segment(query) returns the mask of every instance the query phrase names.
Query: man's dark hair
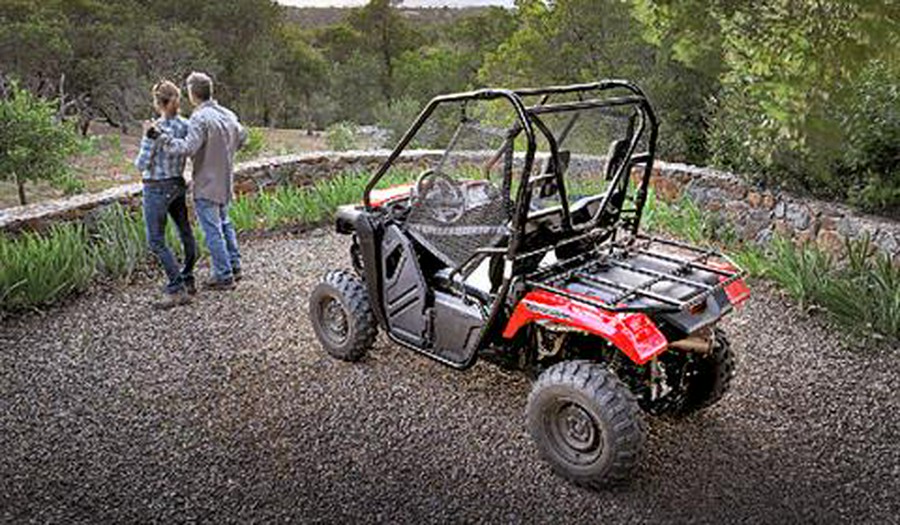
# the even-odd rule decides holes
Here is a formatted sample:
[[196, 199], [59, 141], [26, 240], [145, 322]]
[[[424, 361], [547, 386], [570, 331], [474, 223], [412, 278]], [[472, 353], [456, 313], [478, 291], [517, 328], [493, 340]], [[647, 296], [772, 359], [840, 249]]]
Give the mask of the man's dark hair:
[[213, 86], [212, 79], [204, 73], [198, 72], [192, 72], [187, 78], [186, 82], [189, 92], [193, 94], [198, 99], [204, 101], [211, 100], [213, 93]]

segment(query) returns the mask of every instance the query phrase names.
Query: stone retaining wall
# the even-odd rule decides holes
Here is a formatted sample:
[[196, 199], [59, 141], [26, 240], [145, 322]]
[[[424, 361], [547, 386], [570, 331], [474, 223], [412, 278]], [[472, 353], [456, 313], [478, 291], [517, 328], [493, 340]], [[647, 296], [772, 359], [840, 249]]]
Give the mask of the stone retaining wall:
[[[809, 240], [834, 253], [841, 253], [846, 239], [858, 239], [868, 235], [877, 247], [900, 262], [900, 222], [860, 214], [843, 205], [798, 197], [782, 192], [759, 190], [734, 175], [716, 170], [674, 163], [658, 162], [654, 168], [653, 184], [662, 199], [673, 200], [687, 194], [702, 208], [710, 210], [727, 219], [741, 236], [748, 240], [765, 241], [777, 233], [802, 241]], [[253, 193], [269, 187], [285, 184], [303, 186], [345, 170], [372, 172], [382, 164], [390, 152], [379, 150], [359, 152], [323, 152], [266, 159], [239, 164], [236, 170], [235, 191], [241, 194]], [[88, 220], [104, 207], [116, 202], [131, 206], [139, 205], [141, 184], [129, 184], [95, 194], [82, 195], [20, 207], [0, 210], [0, 232], [40, 231], [59, 221]], [[412, 169], [424, 169], [440, 158], [442, 152], [433, 150], [407, 151], [396, 160], [397, 165]], [[569, 168], [570, 173], [598, 172], [604, 165], [601, 157], [573, 156]], [[454, 155], [452, 165], [483, 163], [490, 153], [477, 151]]]
[[658, 195], [667, 200], [672, 200], [686, 194], [701, 208], [713, 211], [727, 220], [744, 239], [765, 242], [777, 234], [793, 238], [799, 242], [812, 241], [828, 251], [838, 255], [843, 252], [846, 239], [858, 240], [868, 236], [875, 246], [892, 257], [894, 261], [900, 263], [900, 222], [880, 217], [861, 214], [844, 205], [795, 196], [785, 192], [763, 190], [746, 183], [738, 176], [717, 170], [674, 163], [658, 163], [654, 170], [653, 183]]

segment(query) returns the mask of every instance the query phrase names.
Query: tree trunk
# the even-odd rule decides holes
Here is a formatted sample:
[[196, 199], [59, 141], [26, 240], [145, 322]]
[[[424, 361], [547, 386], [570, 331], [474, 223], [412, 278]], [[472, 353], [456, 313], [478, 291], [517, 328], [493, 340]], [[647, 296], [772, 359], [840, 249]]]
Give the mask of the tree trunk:
[[18, 192], [19, 203], [23, 206], [27, 204], [24, 185], [24, 180], [21, 180], [17, 174], [14, 174], [15, 181], [17, 186]]

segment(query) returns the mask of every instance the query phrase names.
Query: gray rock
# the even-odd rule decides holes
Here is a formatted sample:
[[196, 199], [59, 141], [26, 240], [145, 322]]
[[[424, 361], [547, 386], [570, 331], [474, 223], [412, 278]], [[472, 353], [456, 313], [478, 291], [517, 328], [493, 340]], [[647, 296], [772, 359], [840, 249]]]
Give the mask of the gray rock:
[[772, 212], [773, 216], [777, 219], [782, 219], [785, 215], [785, 210], [786, 206], [784, 201], [779, 200], [776, 204]]
[[809, 211], [804, 204], [791, 203], [786, 206], [784, 216], [787, 221], [795, 230], [800, 231], [807, 229], [811, 222], [811, 217]]

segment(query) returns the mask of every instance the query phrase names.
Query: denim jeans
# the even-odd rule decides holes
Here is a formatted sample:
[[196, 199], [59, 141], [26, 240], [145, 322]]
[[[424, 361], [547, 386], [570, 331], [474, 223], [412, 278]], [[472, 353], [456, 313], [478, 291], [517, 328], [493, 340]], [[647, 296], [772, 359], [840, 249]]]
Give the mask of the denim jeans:
[[235, 230], [228, 217], [228, 204], [220, 204], [201, 198], [195, 198], [195, 210], [200, 224], [204, 232], [206, 244], [209, 250], [212, 261], [213, 278], [217, 280], [226, 280], [233, 277], [233, 270], [241, 268], [241, 259]]
[[[188, 215], [186, 203], [186, 188], [183, 180], [179, 178], [157, 182], [150, 184], [145, 183], [143, 187], [143, 210], [147, 241], [151, 250], [157, 257], [162, 265], [168, 280], [166, 287], [167, 293], [173, 293], [184, 287], [184, 283], [193, 279], [193, 270], [197, 255], [196, 245]], [[178, 262], [166, 243], [165, 231], [168, 216], [172, 217], [182, 244], [184, 255], [184, 266], [179, 268]]]

